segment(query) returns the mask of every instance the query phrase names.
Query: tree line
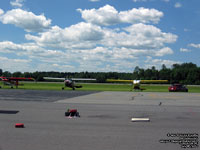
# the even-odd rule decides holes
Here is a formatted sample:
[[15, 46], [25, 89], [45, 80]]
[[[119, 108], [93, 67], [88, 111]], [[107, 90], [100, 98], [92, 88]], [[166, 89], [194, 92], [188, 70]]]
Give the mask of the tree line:
[[31, 77], [35, 79], [37, 80], [35, 81], [46, 81], [42, 78], [44, 77], [71, 78], [94, 78], [98, 81], [95, 82], [101, 83], [105, 83], [107, 78], [108, 79], [114, 79], [135, 80], [168, 80], [170, 84], [171, 83], [178, 83], [196, 85], [200, 85], [200, 66], [199, 68], [196, 64], [190, 63], [185, 63], [181, 64], [173, 64], [171, 68], [168, 68], [163, 64], [161, 69], [159, 70], [152, 66], [152, 68], [144, 69], [137, 66], [132, 73], [120, 72], [68, 72], [53, 72], [55, 71], [47, 72], [38, 72], [40, 71], [32, 72], [24, 72], [24, 73], [17, 71], [19, 72], [10, 73], [12, 72], [6, 71], [4, 72], [1, 68], [0, 70], [0, 76], [11, 77]]

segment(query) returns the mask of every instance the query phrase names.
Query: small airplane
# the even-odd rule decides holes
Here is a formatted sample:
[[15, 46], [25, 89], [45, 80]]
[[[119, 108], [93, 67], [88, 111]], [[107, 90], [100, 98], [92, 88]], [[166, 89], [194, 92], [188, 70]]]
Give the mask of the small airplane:
[[[34, 79], [32, 78], [18, 77], [2, 77], [1, 75], [0, 79], [3, 83], [5, 85], [11, 86], [12, 89], [14, 85], [15, 86], [16, 86], [17, 89], [19, 85], [22, 85], [18, 83], [20, 82], [18, 81], [34, 81]], [[0, 87], [1, 89], [1, 85]]]
[[132, 83], [134, 91], [135, 90], [145, 90], [140, 87], [140, 84], [151, 83], [168, 83], [168, 80], [127, 80], [113, 79], [108, 79], [105, 81], [110, 82], [122, 82], [126, 83], [124, 82], [128, 83]]
[[82, 85], [77, 85], [76, 86], [75, 81], [96, 81], [96, 79], [84, 78], [61, 78], [47, 77], [43, 77], [43, 79], [48, 80], [60, 80], [64, 81], [64, 85], [66, 86], [62, 87], [62, 89], [63, 91], [65, 87], [68, 87], [73, 89], [74, 91], [76, 87], [77, 88], [82, 88]]

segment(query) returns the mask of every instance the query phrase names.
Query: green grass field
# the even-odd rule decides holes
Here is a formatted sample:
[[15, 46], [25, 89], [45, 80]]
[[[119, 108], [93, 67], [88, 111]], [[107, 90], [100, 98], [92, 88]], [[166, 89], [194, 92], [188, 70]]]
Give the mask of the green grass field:
[[[107, 84], [93, 83], [91, 84], [83, 83], [79, 85], [81, 85], [84, 87], [76, 90], [87, 91], [131, 91], [132, 86], [129, 84]], [[61, 90], [65, 83], [61, 82], [56, 83], [52, 82], [21, 82], [19, 83], [24, 85], [23, 86], [19, 86], [18, 89], [22, 89], [39, 90]], [[146, 89], [142, 91], [144, 92], [168, 92], [168, 85], [141, 85], [141, 88]], [[190, 93], [200, 93], [200, 86], [187, 86], [189, 90]], [[6, 86], [1, 83], [3, 82], [0, 82], [0, 86], [4, 89], [10, 89], [10, 86]], [[65, 90], [73, 90], [70, 88], [65, 88]]]

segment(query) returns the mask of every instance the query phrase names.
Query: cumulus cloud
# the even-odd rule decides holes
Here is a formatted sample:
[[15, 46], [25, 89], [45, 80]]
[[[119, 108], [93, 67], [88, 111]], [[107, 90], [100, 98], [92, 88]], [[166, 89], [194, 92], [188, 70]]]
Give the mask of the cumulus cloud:
[[146, 2], [148, 0], [133, 0], [133, 2], [136, 2], [134, 3], [139, 2]]
[[31, 61], [24, 59], [16, 59], [5, 57], [0, 56], [0, 61], [2, 62], [6, 62], [6, 65], [3, 63], [0, 64], [0, 68], [3, 68], [3, 70], [7, 70], [11, 72], [19, 71], [23, 70], [24, 71], [30, 70], [31, 67], [30, 67], [28, 63]]
[[148, 0], [133, 0], [133, 2], [146, 2]]
[[159, 22], [161, 17], [163, 17], [163, 13], [155, 9], [149, 9], [141, 7], [141, 8], [138, 9], [134, 8], [131, 10], [125, 11], [121, 11], [119, 14], [120, 20], [125, 23], [139, 23], [137, 22], [144, 23], [157, 23]]
[[124, 30], [129, 33], [122, 32], [118, 33], [118, 32], [107, 34], [105, 35], [108, 36], [109, 40], [107, 40], [109, 45], [117, 45], [120, 47], [124, 47], [142, 49], [155, 49], [163, 47], [165, 43], [172, 43], [176, 41], [177, 37], [176, 35], [169, 33], [165, 33], [163, 32], [159, 29], [154, 26], [150, 25], [146, 25], [141, 23], [139, 24], [135, 24], [125, 28], [124, 29]]
[[4, 42], [0, 42], [0, 52], [3, 53], [13, 53], [11, 52], [19, 49], [22, 49], [22, 47], [18, 45], [13, 43], [14, 42], [6, 41], [2, 41]]
[[[156, 1], [154, 0], [133, 0], [133, 2], [143, 2], [152, 1]], [[161, 1], [167, 2], [171, 1], [169, 0], [163, 0]]]
[[22, 7], [23, 5], [24, 0], [14, 0], [16, 1], [12, 1], [10, 2], [11, 6], [16, 7]]
[[170, 0], [162, 0], [165, 2], [170, 2]]
[[195, 48], [200, 48], [200, 44], [196, 44], [192, 43], [188, 45]]
[[[177, 40], [177, 36], [173, 34], [169, 33], [164, 33], [159, 29], [151, 25], [139, 24], [135, 24], [118, 31], [114, 30], [115, 29], [102, 28], [98, 26], [88, 23], [81, 22], [75, 25], [73, 25], [67, 28], [63, 29], [57, 26], [52, 27], [52, 29], [47, 31], [39, 34], [40, 35], [35, 35], [27, 34], [25, 39], [34, 41], [41, 46], [54, 48], [59, 49], [90, 49], [96, 47], [97, 45], [101, 45], [104, 47], [110, 47], [110, 49], [116, 48], [120, 48], [139, 49], [145, 49], [150, 50], [154, 49], [158, 51], [163, 48], [166, 43], [173, 43]], [[172, 50], [168, 49], [164, 49], [156, 55], [172, 54]]]
[[92, 2], [97, 2], [101, 0], [88, 0]]
[[[28, 61], [29, 60], [21, 59], [10, 59], [6, 57], [1, 57], [0, 55], [0, 61], [9, 62], [10, 61], [14, 61], [16, 63], [27, 63]], [[15, 63], [15, 65], [16, 65], [16, 64]]]
[[157, 23], [159, 22], [161, 17], [163, 17], [163, 13], [155, 9], [150, 9], [144, 8], [142, 7], [138, 9], [134, 8], [130, 10], [126, 11], [122, 11], [118, 12], [113, 6], [107, 5], [98, 9], [94, 9], [86, 10], [88, 9], [83, 10], [81, 9], [77, 9], [81, 14], [83, 19], [86, 20], [86, 21], [94, 24], [106, 26], [113, 25], [121, 23], [132, 23], [130, 24], [137, 23]]
[[19, 57], [24, 56], [22, 57], [30, 58], [37, 57], [39, 55], [46, 54], [46, 55], [48, 54], [47, 50], [39, 46], [34, 43], [17, 44], [10, 41], [2, 41], [4, 42], [0, 42], [0, 52], [2, 55], [5, 54], [13, 54]]
[[174, 7], [177, 8], [181, 8], [182, 6], [182, 4], [178, 2], [176, 3], [175, 3]]
[[[58, 26], [51, 26], [51, 20], [46, 19], [44, 15], [37, 16], [31, 12], [29, 12], [19, 9], [14, 9], [5, 13], [2, 11], [0, 19], [4, 24], [13, 24], [19, 27], [23, 28], [27, 31], [36, 31], [39, 33], [29, 33], [25, 35], [27, 43], [17, 44], [10, 41], [6, 41], [0, 42], [0, 54], [5, 55], [12, 53], [17, 56], [25, 58], [30, 61], [34, 61], [34, 65], [36, 70], [46, 71], [51, 69], [61, 71], [69, 69], [69, 71], [81, 71], [85, 70], [90, 71], [132, 71], [134, 67], [142, 62], [145, 64], [151, 64], [146, 57], [155, 57], [157, 58], [173, 54], [173, 50], [168, 45], [177, 41], [178, 36], [174, 34], [165, 32], [153, 25], [147, 23], [158, 23], [163, 14], [163, 13], [157, 10], [141, 8], [118, 12], [115, 8], [109, 5], [107, 5], [98, 9], [82, 10], [80, 9], [77, 11], [81, 12], [82, 16], [86, 21], [75, 24], [68, 27], [62, 28]], [[119, 24], [117, 23], [131, 23], [125, 26], [116, 28], [110, 27], [109, 25]], [[173, 63], [170, 61], [159, 59], [153, 61], [157, 64], [160, 62]]]
[[147, 57], [147, 59], [145, 61], [146, 65], [145, 63], [145, 68], [152, 68], [150, 67], [154, 66], [159, 69], [161, 69], [162, 64], [166, 64], [164, 65], [169, 68], [174, 64], [180, 64], [183, 62], [170, 60], [162, 59], [154, 59], [151, 57]]
[[57, 26], [52, 27], [51, 29], [46, 32], [41, 33], [37, 36], [32, 35], [28, 34], [26, 35], [26, 39], [28, 40], [32, 40], [39, 44], [39, 45], [61, 49], [65, 48], [75, 49], [80, 48], [84, 49], [85, 48], [90, 48], [97, 43], [94, 42], [102, 39], [104, 35], [102, 34], [104, 34], [101, 28], [101, 27], [87, 23], [82, 22], [75, 25], [73, 25], [67, 28], [63, 29]]
[[82, 18], [86, 20], [86, 21], [94, 24], [103, 25], [110, 25], [119, 23], [119, 19], [117, 10], [113, 7], [109, 5], [107, 5], [103, 7], [98, 9], [99, 10], [93, 9], [87, 10], [77, 9], [77, 11], [78, 11], [82, 14]]
[[0, 16], [0, 21], [4, 24], [12, 24], [16, 26], [24, 29], [25, 31], [30, 32], [40, 32], [44, 30], [49, 28], [51, 24], [51, 20], [46, 18], [43, 14], [39, 15], [38, 16], [31, 12], [26, 11], [21, 9], [15, 9], [8, 11]]
[[180, 52], [191, 52], [191, 50], [184, 48], [180, 48]]
[[173, 50], [172, 49], [168, 47], [165, 47], [161, 49], [154, 55], [157, 56], [163, 56], [169, 54], [173, 54]]
[[0, 10], [0, 14], [1, 16], [4, 12], [1, 8]]
[[192, 30], [185, 28], [184, 27], [184, 32], [188, 32]]
[[[12, 67], [9, 69], [7, 70], [11, 71], [16, 68], [20, 68], [20, 66], [23, 66], [20, 70], [26, 71], [31, 69], [36, 70], [34, 69], [38, 70], [42, 63], [43, 64], [47, 64], [50, 66], [53, 64], [59, 63], [60, 64], [65, 65], [67, 64], [66, 59], [70, 61], [73, 61], [74, 58], [71, 58], [71, 56], [61, 51], [48, 49], [44, 48], [39, 46], [34, 43], [18, 44], [8, 41], [3, 41], [5, 42], [0, 42], [0, 54], [3, 56], [5, 55], [3, 54], [9, 54], [11, 53], [15, 55], [20, 58], [25, 58], [23, 59], [13, 59], [5, 57], [1, 57], [3, 58], [0, 60], [7, 60], [6, 62], [8, 61], [5, 66], [2, 67], [4, 70], [10, 67], [9, 66], [9, 65], [12, 66], [15, 64], [9, 64], [9, 62], [12, 63], [19, 65], [19, 66], [12, 68]], [[33, 68], [32, 64], [31, 63], [33, 63], [34, 60], [34, 67], [36, 64], [37, 68]], [[24, 68], [26, 65], [30, 67]], [[22, 63], [28, 63], [30, 64], [24, 64]], [[13, 61], [13, 62], [11, 61], [12, 59]]]

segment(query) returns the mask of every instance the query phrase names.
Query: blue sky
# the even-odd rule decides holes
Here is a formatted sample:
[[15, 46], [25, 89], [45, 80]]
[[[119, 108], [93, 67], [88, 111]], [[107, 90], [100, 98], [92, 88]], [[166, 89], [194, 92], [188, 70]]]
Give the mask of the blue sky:
[[103, 0], [51, 0], [2, 0], [0, 3], [0, 68], [4, 71], [8, 71], [12, 72], [19, 71], [23, 72], [46, 71], [78, 72], [82, 71], [97, 72], [105, 71], [132, 72], [136, 66], [143, 68], [150, 68], [154, 66], [159, 70], [164, 63], [168, 68], [177, 63], [191, 62], [200, 66], [200, 8], [200, 0]]

